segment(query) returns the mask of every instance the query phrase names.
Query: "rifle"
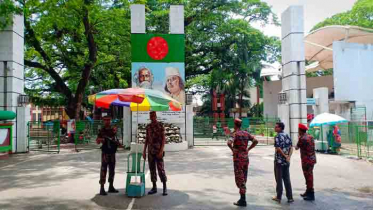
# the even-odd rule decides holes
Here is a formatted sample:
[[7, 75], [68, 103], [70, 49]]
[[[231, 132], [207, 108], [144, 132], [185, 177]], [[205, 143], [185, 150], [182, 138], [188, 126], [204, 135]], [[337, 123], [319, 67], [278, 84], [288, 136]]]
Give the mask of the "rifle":
[[105, 136], [103, 137], [105, 141], [108, 141], [108, 146], [109, 150], [111, 147], [111, 143], [115, 144], [120, 147], [124, 148], [124, 147], [119, 141], [115, 135], [114, 138], [108, 137], [109, 136]]

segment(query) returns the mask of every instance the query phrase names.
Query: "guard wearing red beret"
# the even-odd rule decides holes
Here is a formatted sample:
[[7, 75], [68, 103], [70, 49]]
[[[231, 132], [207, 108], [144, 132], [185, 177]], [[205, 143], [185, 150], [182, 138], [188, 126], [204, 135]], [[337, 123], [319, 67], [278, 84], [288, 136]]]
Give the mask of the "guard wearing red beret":
[[299, 139], [296, 148], [297, 150], [300, 149], [302, 168], [306, 182], [306, 184], [307, 188], [305, 193], [301, 194], [301, 195], [304, 199], [305, 200], [311, 201], [315, 200], [314, 190], [313, 179], [313, 172], [314, 166], [316, 163], [315, 145], [314, 140], [312, 136], [307, 134], [307, 130], [308, 130], [307, 126], [303, 125], [304, 124], [299, 124]]
[[[228, 140], [227, 144], [232, 151], [233, 155], [234, 170], [236, 186], [239, 188], [240, 198], [238, 201], [234, 203], [234, 205], [241, 206], [247, 206], [246, 198], [245, 193], [246, 195], [246, 185], [247, 177], [249, 162], [248, 154], [250, 150], [254, 148], [258, 143], [254, 136], [253, 136], [246, 131], [241, 130], [241, 126], [242, 122], [240, 119], [235, 119], [234, 124], [234, 132], [232, 136], [233, 140]], [[249, 148], [248, 147], [248, 141], [253, 141]]]

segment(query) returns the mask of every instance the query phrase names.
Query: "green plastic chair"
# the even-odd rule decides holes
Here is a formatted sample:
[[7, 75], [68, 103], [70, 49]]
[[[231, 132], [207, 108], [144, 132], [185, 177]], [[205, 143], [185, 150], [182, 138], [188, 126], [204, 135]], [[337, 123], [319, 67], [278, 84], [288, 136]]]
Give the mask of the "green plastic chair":
[[[131, 153], [128, 155], [127, 170], [126, 189], [126, 194], [128, 194], [128, 187], [130, 183], [131, 179], [132, 176], [136, 176], [136, 153]], [[141, 178], [141, 182], [145, 184], [145, 161], [142, 157], [142, 153], [137, 153], [137, 176], [140, 176]], [[142, 167], [140, 167], [141, 165], [141, 161], [142, 163]]]

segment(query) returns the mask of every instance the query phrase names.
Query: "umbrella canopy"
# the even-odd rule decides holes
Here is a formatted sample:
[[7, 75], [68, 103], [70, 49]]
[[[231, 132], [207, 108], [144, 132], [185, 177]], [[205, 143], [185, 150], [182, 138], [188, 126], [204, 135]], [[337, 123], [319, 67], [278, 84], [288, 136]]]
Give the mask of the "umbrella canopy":
[[324, 114], [317, 115], [312, 121], [310, 125], [310, 127], [325, 125], [332, 125], [340, 123], [344, 123], [348, 122], [347, 120], [337, 115], [328, 113], [322, 113]]
[[338, 41], [344, 41], [349, 43], [372, 44], [373, 42], [373, 30], [371, 29], [363, 28], [355, 26], [346, 26], [335, 25], [331, 26], [327, 26], [313, 31], [305, 37], [305, 54], [306, 60], [311, 61], [318, 61], [318, 65], [312, 66], [307, 67], [306, 71], [309, 72], [320, 70], [324, 70], [328, 69], [333, 68], [333, 42]]
[[124, 90], [125, 89], [108, 89], [110, 90], [103, 91], [96, 94], [88, 97], [90, 99], [91, 97], [91, 102], [92, 100], [97, 108], [98, 107], [108, 108], [112, 105], [119, 106], [125, 106], [129, 107], [131, 103], [127, 102], [123, 102], [118, 99], [118, 94]]
[[162, 92], [157, 90], [138, 88], [127, 88], [122, 91], [118, 96], [119, 100], [122, 102], [131, 102], [130, 107], [132, 111], [170, 111], [168, 110], [175, 111], [181, 111], [181, 103], [172, 98], [168, 95]]
[[160, 91], [156, 90], [147, 89], [139, 88], [128, 88], [126, 89], [112, 89], [108, 90], [95, 94], [95, 106], [98, 107], [108, 108], [112, 105], [119, 106], [123, 106], [130, 107], [132, 112], [133, 111], [181, 111], [181, 104], [177, 101], [169, 96]]

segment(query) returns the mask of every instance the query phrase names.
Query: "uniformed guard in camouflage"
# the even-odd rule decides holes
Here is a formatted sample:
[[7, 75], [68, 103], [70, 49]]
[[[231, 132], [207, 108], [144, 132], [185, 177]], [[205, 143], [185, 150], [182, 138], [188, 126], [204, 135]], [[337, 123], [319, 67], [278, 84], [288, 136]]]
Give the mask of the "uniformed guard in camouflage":
[[167, 185], [166, 187], [167, 178], [164, 167], [164, 162], [163, 158], [164, 156], [165, 134], [165, 130], [162, 124], [157, 121], [156, 112], [150, 112], [150, 116], [151, 122], [146, 128], [146, 140], [143, 153], [143, 158], [146, 159], [146, 150], [148, 146], [148, 160], [149, 168], [151, 176], [151, 180], [153, 184], [152, 190], [147, 193], [149, 194], [153, 194], [157, 193], [157, 188], [156, 184], [157, 180], [157, 171], [158, 169], [158, 174], [163, 185], [163, 195], [166, 196], [167, 194]]
[[315, 200], [314, 189], [313, 176], [313, 172], [314, 166], [316, 163], [315, 144], [314, 140], [312, 136], [307, 134], [307, 132], [308, 128], [304, 125], [303, 124], [299, 124], [299, 139], [297, 144], [296, 149], [300, 149], [302, 168], [306, 182], [306, 184], [307, 188], [305, 193], [301, 194], [301, 195], [304, 199], [305, 200], [311, 201]]
[[112, 118], [106, 116], [103, 120], [104, 122], [104, 126], [99, 132], [96, 141], [100, 145], [102, 142], [101, 151], [102, 149], [101, 161], [100, 180], [99, 182], [101, 186], [100, 191], [100, 195], [108, 195], [105, 191], [104, 186], [106, 182], [107, 169], [109, 166], [109, 176], [108, 181], [110, 185], [108, 191], [110, 193], [118, 193], [118, 190], [115, 189], [113, 185], [115, 172], [116, 156], [117, 147], [122, 145], [117, 141], [116, 136], [116, 128], [111, 127], [110, 123]]
[[[229, 140], [227, 144], [233, 153], [234, 172], [235, 176], [235, 180], [236, 184], [239, 189], [240, 199], [233, 205], [242, 206], [247, 206], [246, 199], [246, 185], [248, 170], [249, 163], [248, 152], [257, 145], [258, 141], [250, 134], [246, 131], [240, 130], [242, 121], [239, 119], [235, 119], [234, 123], [235, 127], [234, 128], [235, 130], [232, 136], [233, 140]], [[253, 142], [248, 149], [248, 142], [250, 141]]]

